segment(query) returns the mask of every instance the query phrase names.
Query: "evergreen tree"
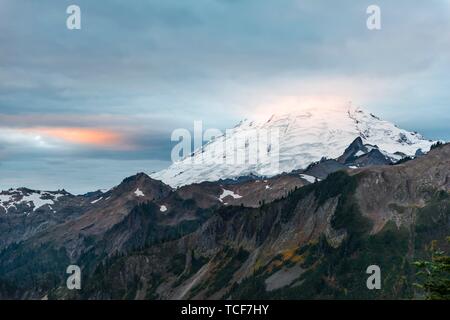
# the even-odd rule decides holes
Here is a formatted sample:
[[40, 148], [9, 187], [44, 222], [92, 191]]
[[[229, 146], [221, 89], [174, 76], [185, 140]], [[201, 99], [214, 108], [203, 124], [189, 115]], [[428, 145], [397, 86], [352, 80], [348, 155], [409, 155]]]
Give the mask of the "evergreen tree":
[[[415, 285], [424, 291], [427, 299], [432, 300], [450, 300], [450, 256], [446, 255], [443, 251], [437, 249], [437, 242], [433, 241], [431, 245], [431, 261], [418, 261], [413, 264], [421, 270], [417, 273], [423, 280], [421, 284], [417, 284]], [[450, 244], [450, 237], [447, 237], [447, 240]]]

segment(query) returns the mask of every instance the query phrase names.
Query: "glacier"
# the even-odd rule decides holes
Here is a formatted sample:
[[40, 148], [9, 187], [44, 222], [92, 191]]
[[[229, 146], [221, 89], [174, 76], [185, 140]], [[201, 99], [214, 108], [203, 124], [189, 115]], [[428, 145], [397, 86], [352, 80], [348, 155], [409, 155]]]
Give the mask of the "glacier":
[[[305, 168], [310, 164], [325, 158], [333, 159], [339, 157], [350, 144], [359, 136], [365, 144], [377, 146], [382, 153], [394, 160], [398, 160], [406, 156], [413, 156], [420, 152], [427, 153], [436, 141], [428, 140], [418, 133], [401, 129], [395, 125], [359, 108], [350, 106], [341, 106], [322, 108], [303, 108], [287, 114], [274, 114], [267, 119], [258, 121], [246, 120], [242, 121], [234, 128], [227, 130], [227, 134], [210, 141], [187, 157], [174, 163], [166, 169], [152, 174], [152, 178], [160, 180], [173, 187], [179, 187], [185, 185], [207, 181], [217, 181], [223, 179], [234, 179], [242, 176], [253, 175], [270, 177], [282, 173]], [[223, 156], [221, 146], [228, 141], [243, 139], [249, 139], [249, 132], [256, 130], [275, 130], [279, 131], [279, 145], [277, 157], [278, 165], [275, 169], [269, 162], [274, 160], [269, 157], [264, 161], [256, 163], [232, 163], [228, 164], [220, 161]], [[248, 140], [242, 147], [248, 146]]]

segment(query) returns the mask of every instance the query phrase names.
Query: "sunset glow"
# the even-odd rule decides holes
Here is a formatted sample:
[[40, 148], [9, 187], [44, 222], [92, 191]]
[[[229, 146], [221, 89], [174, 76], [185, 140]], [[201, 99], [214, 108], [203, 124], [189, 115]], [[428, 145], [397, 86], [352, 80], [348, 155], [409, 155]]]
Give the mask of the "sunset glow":
[[308, 96], [305, 95], [301, 96], [282, 96], [268, 100], [266, 104], [261, 104], [252, 109], [252, 113], [251, 118], [257, 120], [267, 120], [271, 115], [276, 114], [280, 115], [285, 114], [289, 114], [299, 112], [310, 108], [323, 110], [324, 112], [331, 108], [346, 108], [351, 102], [346, 97], [340, 96], [329, 96], [324, 95], [320, 96]]
[[123, 139], [121, 135], [111, 130], [104, 129], [82, 128], [75, 128], [71, 127], [67, 128], [63, 127], [55, 128], [47, 128], [38, 128], [24, 129], [24, 131], [33, 133], [39, 135], [47, 136], [53, 138], [60, 139], [70, 143], [79, 144], [91, 145], [99, 147], [106, 147], [121, 146]]

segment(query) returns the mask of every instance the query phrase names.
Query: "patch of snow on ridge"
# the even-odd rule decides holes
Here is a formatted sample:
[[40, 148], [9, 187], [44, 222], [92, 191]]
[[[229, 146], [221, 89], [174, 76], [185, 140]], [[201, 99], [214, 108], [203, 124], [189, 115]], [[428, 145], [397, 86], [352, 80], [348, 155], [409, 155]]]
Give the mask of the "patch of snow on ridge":
[[229, 190], [223, 189], [223, 191], [219, 198], [219, 199], [222, 203], [224, 201], [222, 200], [228, 196], [230, 196], [234, 198], [234, 199], [238, 199], [243, 197], [239, 195], [234, 193], [233, 191]]
[[134, 193], [137, 197], [143, 197], [145, 196], [143, 192], [138, 188], [137, 188]]
[[33, 212], [42, 207], [46, 205], [50, 206], [55, 204], [58, 199], [67, 194], [55, 192], [41, 191], [36, 191], [25, 189], [9, 189], [11, 190], [0, 192], [0, 205], [7, 213], [10, 208], [17, 208], [16, 206], [20, 204], [26, 204], [29, 208], [33, 207]]
[[303, 174], [300, 174], [300, 177], [311, 183], [315, 183], [316, 182], [316, 178], [312, 176]]
[[[221, 179], [231, 179], [251, 175], [270, 177], [285, 172], [291, 172], [297, 169], [305, 169], [309, 164], [319, 161], [324, 157], [331, 159], [339, 157], [352, 142], [358, 137], [362, 138], [363, 143], [378, 147], [380, 152], [393, 159], [400, 157], [394, 153], [401, 153], [408, 156], [414, 156], [418, 148], [427, 153], [434, 142], [424, 139], [420, 134], [404, 130], [387, 121], [382, 120], [358, 108], [348, 107], [331, 107], [327, 108], [303, 108], [290, 114], [274, 115], [266, 121], [253, 121], [245, 120], [222, 136], [216, 138], [197, 150], [190, 156], [174, 163], [168, 168], [150, 176], [174, 187], [207, 181], [217, 181]], [[255, 130], [279, 131], [279, 153], [274, 155], [270, 145], [267, 149], [268, 157], [256, 163], [227, 163], [223, 161], [223, 144], [235, 141], [245, 141], [245, 144], [239, 146], [238, 152], [248, 153], [255, 142], [253, 137]], [[278, 166], [272, 166], [275, 156]]]
[[14, 201], [13, 203], [10, 203], [11, 199], [11, 196], [9, 195], [1, 195], [0, 193], [0, 207], [2, 207], [5, 211], [7, 213], [10, 207], [15, 207]]
[[103, 197], [101, 197], [93, 201], [91, 201], [91, 204], [95, 204], [96, 203], [103, 199]]
[[10, 201], [10, 200], [12, 196], [13, 195], [5, 194], [7, 195], [1, 194], [0, 195], [0, 202], [6, 202]]
[[40, 193], [32, 193], [28, 195], [23, 197], [21, 202], [30, 202], [34, 204], [33, 212], [34, 211], [45, 205], [53, 205], [54, 203], [53, 199], [42, 199], [42, 196], [45, 196], [45, 194], [41, 195]]
[[167, 207], [165, 205], [161, 205], [160, 208], [160, 212], [166, 212], [167, 211]]

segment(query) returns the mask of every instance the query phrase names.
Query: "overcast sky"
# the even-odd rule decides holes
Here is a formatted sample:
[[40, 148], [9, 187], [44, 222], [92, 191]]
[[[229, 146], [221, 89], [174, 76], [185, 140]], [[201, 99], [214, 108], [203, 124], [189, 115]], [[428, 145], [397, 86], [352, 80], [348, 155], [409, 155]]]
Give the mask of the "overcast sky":
[[[406, 129], [419, 132], [429, 139], [450, 139], [450, 0], [409, 0], [383, 1], [345, 0], [160, 0], [97, 1], [87, 0], [0, 0], [0, 189], [24, 186], [43, 189], [64, 189], [76, 193], [111, 187], [127, 176], [139, 171], [152, 172], [170, 165], [171, 131], [180, 127], [192, 129], [194, 120], [202, 120], [205, 127], [224, 129], [252, 116], [263, 106], [275, 114], [286, 102], [320, 97], [324, 101], [350, 101]], [[370, 32], [366, 27], [366, 9], [371, 3], [381, 6], [382, 30]], [[81, 30], [68, 30], [66, 8], [73, 3], [81, 7]]]

